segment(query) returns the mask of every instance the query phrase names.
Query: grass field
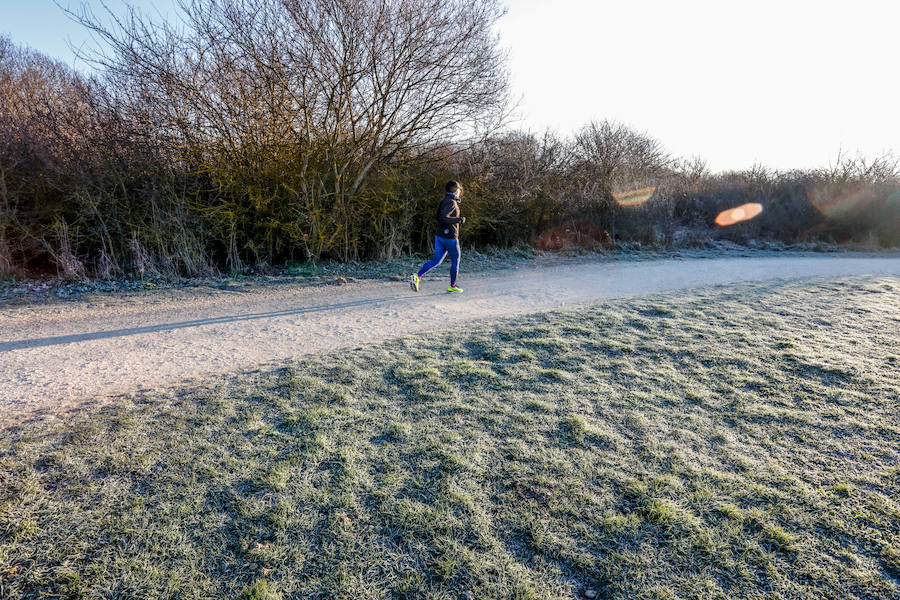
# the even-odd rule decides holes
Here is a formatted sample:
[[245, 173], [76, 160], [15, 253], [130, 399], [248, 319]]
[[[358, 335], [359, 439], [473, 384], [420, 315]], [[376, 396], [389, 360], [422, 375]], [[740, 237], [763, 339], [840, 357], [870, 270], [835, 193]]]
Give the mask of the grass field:
[[687, 295], [622, 301], [401, 340], [260, 370], [202, 386], [125, 400], [118, 406], [81, 412], [62, 421], [34, 422], [0, 432], [0, 598], [425, 598], [524, 599], [580, 597], [590, 590], [600, 598], [898, 598], [900, 589], [900, 279], [853, 278], [839, 281], [781, 282], [704, 290]]

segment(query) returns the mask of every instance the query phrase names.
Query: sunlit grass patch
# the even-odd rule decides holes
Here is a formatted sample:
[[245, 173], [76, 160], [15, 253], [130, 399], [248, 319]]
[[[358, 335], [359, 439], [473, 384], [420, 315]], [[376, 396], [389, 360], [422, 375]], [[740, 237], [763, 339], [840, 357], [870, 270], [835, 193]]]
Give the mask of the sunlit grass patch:
[[894, 359], [899, 351], [900, 284], [894, 279], [854, 278], [837, 282], [773, 283], [714, 289], [672, 298], [637, 299], [472, 327], [451, 340], [439, 333], [318, 357], [200, 387], [178, 389], [52, 422], [34, 422], [4, 431], [0, 443], [0, 597], [369, 598], [573, 598], [590, 589], [600, 598], [893, 598], [900, 594], [900, 449], [900, 379]]

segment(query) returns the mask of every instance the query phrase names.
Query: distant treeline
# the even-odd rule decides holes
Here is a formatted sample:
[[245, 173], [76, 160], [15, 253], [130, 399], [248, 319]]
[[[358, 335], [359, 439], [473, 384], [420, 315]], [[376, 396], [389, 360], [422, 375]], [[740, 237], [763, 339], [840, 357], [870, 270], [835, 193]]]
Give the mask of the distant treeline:
[[[841, 158], [830, 168], [810, 171], [709, 173], [700, 159], [680, 160], [668, 155], [657, 140], [616, 123], [595, 121], [568, 138], [508, 131], [508, 86], [504, 55], [493, 30], [504, 10], [497, 0], [360, 1], [292, 0], [212, 0], [186, 3], [179, 23], [153, 22], [136, 12], [106, 25], [112, 15], [73, 14], [96, 35], [105, 50], [92, 56], [98, 74], [87, 76], [0, 37], [0, 275], [54, 273], [70, 278], [129, 275], [190, 275], [329, 258], [343, 261], [385, 258], [429, 249], [434, 212], [446, 179], [464, 182], [465, 245], [535, 244], [542, 234], [559, 225], [609, 231], [614, 240], [662, 244], [703, 244], [713, 239], [860, 242], [876, 247], [900, 245], [900, 171], [894, 158]], [[764, 205], [760, 217], [725, 229], [714, 226], [718, 212], [750, 201]]]

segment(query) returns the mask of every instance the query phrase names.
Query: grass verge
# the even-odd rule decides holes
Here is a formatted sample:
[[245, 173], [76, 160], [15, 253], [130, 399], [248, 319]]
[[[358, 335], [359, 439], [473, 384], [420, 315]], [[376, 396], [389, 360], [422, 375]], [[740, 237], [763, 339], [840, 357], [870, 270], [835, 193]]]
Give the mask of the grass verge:
[[[31, 279], [14, 277], [0, 277], [0, 307], [36, 303], [78, 300], [97, 296], [147, 294], [194, 288], [206, 288], [229, 290], [278, 285], [309, 286], [343, 284], [355, 279], [405, 279], [431, 257], [413, 255], [379, 261], [341, 263], [334, 261], [292, 263], [282, 267], [270, 268], [266, 267], [250, 268], [245, 272], [228, 275], [219, 274], [206, 277], [184, 278], [151, 275], [141, 279], [125, 278], [102, 280], [67, 281], [60, 278]], [[523, 246], [514, 248], [489, 248], [478, 250], [465, 249], [464, 258], [467, 273], [477, 273], [520, 266], [535, 261], [536, 253], [531, 247]], [[449, 260], [436, 269], [449, 274]]]
[[113, 407], [79, 413], [62, 422], [34, 422], [3, 431], [0, 443], [0, 598], [135, 598], [573, 598], [591, 589], [601, 598], [896, 598], [900, 590], [900, 285], [896, 278], [856, 278], [837, 281], [781, 282], [712, 289], [687, 295], [624, 301], [473, 327], [459, 334], [438, 333], [314, 358], [198, 387], [139, 397]]
[[[184, 278], [149, 275], [142, 279], [124, 278], [67, 281], [58, 277], [35, 279], [0, 275], [0, 308], [30, 304], [71, 301], [117, 296], [176, 294], [182, 290], [192, 295], [196, 288], [231, 291], [281, 285], [301, 286], [340, 285], [356, 280], [404, 280], [432, 256], [413, 255], [378, 261], [340, 263], [335, 261], [292, 263], [282, 267], [249, 267], [246, 271], [229, 275], [215, 274], [205, 277]], [[746, 246], [720, 240], [699, 246], [665, 246], [653, 244], [619, 243], [614, 252], [575, 247], [559, 252], [542, 252], [529, 246], [471, 249], [463, 245], [463, 271], [468, 274], [489, 272], [531, 265], [550, 266], [568, 262], [597, 261], [646, 261], [677, 258], [699, 258], [703, 259], [797, 255], [804, 256], [832, 253], [868, 256], [897, 256], [897, 249], [874, 252], [850, 245], [800, 244], [786, 245], [775, 242], [749, 242]], [[450, 273], [448, 259], [431, 274], [436, 276]]]

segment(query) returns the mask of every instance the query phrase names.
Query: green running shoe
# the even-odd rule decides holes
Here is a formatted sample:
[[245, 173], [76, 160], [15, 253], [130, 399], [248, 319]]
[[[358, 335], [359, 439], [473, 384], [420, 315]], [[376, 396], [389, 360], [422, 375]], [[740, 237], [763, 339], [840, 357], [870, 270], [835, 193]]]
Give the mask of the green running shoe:
[[447, 290], [448, 293], [463, 293], [463, 289], [457, 286], [449, 286]]
[[412, 274], [409, 281], [411, 289], [416, 292], [420, 291], [419, 290], [420, 278], [417, 274]]

